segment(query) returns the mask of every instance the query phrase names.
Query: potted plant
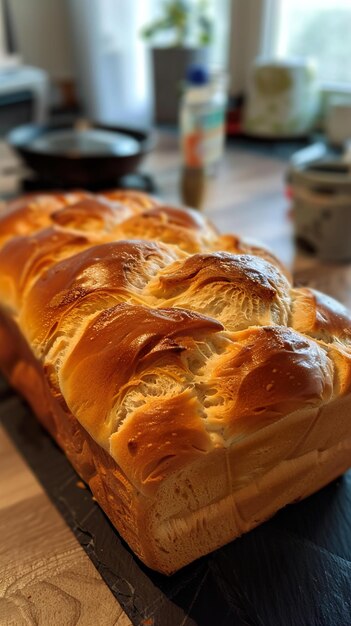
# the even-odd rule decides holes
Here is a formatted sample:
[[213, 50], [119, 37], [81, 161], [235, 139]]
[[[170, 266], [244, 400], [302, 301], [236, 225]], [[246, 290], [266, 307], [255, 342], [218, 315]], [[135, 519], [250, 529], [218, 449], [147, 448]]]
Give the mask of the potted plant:
[[165, 0], [162, 9], [162, 14], [154, 21], [145, 27], [142, 32], [144, 38], [152, 43], [153, 78], [154, 84], [155, 110], [155, 117], [157, 122], [166, 123], [173, 123], [177, 122], [179, 100], [182, 82], [185, 78], [187, 67], [192, 63], [208, 64], [208, 48], [212, 40], [212, 23], [209, 13], [207, 0]]

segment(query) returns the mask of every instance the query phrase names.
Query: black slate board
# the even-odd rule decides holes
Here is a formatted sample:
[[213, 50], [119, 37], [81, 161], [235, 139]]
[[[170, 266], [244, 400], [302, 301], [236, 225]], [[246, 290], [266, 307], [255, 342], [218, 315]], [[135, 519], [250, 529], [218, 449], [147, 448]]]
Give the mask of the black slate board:
[[239, 539], [190, 565], [171, 577], [165, 577], [146, 568], [131, 552], [112, 526], [89, 492], [77, 487], [78, 477], [61, 451], [41, 427], [25, 403], [6, 387], [6, 383], [0, 380], [0, 418], [7, 431], [64, 518], [135, 626], [351, 626], [351, 471], [305, 501], [285, 508], [271, 520]]

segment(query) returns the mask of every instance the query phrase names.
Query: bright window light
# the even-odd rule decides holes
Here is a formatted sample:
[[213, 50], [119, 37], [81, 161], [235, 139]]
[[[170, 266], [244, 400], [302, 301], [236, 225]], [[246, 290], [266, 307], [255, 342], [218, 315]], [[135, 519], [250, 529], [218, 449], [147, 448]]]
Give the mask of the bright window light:
[[339, 83], [351, 88], [351, 0], [281, 0], [278, 4], [278, 14], [275, 43], [275, 52], [279, 57], [294, 56], [313, 58], [316, 62], [320, 79], [324, 83]]

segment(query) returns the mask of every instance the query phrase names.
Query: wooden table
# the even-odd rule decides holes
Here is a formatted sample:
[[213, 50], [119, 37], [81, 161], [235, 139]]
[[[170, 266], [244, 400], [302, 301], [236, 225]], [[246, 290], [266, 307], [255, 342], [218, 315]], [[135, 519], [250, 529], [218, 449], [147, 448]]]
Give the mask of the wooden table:
[[[41, 626], [108, 626], [112, 625], [125, 626], [131, 623], [68, 527], [46, 495], [43, 489], [6, 434], [0, 426], [0, 624], [17, 626], [37, 624]], [[307, 283], [326, 291], [351, 306], [351, 265], [320, 264], [315, 258], [304, 257], [296, 251], [293, 240], [293, 228], [288, 212], [288, 203], [284, 196], [284, 178], [286, 163], [242, 149], [230, 147], [217, 177], [212, 180], [209, 186], [205, 212], [223, 232], [234, 232], [259, 239], [271, 248], [290, 267], [299, 283]], [[165, 200], [172, 202], [178, 201], [179, 158], [175, 134], [163, 134], [157, 149], [146, 161], [144, 168], [154, 174], [160, 193]], [[11, 413], [11, 398], [2, 403], [4, 413]], [[0, 170], [0, 194], [2, 179]]]

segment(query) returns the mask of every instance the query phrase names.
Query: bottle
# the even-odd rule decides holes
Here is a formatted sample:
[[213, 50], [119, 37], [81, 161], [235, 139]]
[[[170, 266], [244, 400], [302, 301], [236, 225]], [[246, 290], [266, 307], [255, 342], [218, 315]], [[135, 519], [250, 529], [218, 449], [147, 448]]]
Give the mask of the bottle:
[[188, 71], [186, 89], [180, 106], [180, 128], [182, 157], [181, 190], [182, 201], [187, 205], [198, 209], [202, 208], [205, 196], [208, 175], [214, 172], [223, 152], [224, 135], [225, 94], [217, 79], [211, 81], [208, 71], [202, 66], [191, 66]]

